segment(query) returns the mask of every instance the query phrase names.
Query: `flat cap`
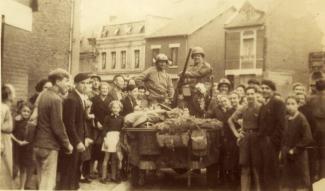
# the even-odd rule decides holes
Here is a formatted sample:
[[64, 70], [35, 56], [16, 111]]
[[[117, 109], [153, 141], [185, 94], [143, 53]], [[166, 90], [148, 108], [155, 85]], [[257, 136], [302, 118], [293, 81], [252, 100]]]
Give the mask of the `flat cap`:
[[263, 80], [261, 84], [264, 85], [268, 86], [268, 87], [274, 91], [276, 91], [276, 86], [274, 82], [270, 80]]
[[88, 73], [78, 73], [74, 78], [74, 83], [78, 83], [82, 81], [90, 78], [92, 76]]

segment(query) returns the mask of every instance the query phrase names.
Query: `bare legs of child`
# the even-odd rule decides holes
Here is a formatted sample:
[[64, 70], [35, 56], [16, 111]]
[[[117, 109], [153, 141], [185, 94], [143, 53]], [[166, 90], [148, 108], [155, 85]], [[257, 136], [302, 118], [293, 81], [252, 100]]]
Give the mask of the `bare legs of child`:
[[110, 172], [111, 170], [111, 175], [110, 179], [115, 182], [119, 182], [119, 171], [120, 171], [122, 167], [122, 163], [123, 157], [122, 153], [120, 152], [113, 153], [105, 152], [105, 154], [102, 166], [102, 175], [101, 182], [104, 183], [108, 182], [108, 165], [111, 159]]

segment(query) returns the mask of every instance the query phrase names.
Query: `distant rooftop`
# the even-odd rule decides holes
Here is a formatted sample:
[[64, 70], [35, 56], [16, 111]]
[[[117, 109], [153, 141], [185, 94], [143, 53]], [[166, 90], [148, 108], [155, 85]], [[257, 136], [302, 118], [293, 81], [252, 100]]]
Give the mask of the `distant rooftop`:
[[152, 15], [148, 15], [143, 18], [133, 19], [122, 19], [114, 18], [109, 24], [102, 27], [100, 37], [103, 38], [118, 36], [142, 34], [144, 35], [148, 30], [147, 29], [148, 22], [149, 22], [153, 20], [159, 21], [157, 20], [168, 21], [170, 20], [170, 18], [159, 16]]
[[235, 10], [235, 7], [231, 4], [223, 4], [223, 5], [213, 8], [209, 8], [206, 10], [201, 10], [197, 12], [190, 14], [185, 14], [174, 19], [168, 24], [164, 27], [150, 35], [146, 38], [166, 37], [171, 36], [179, 36], [188, 35], [193, 33], [210, 22], [217, 17], [227, 10], [231, 8]]

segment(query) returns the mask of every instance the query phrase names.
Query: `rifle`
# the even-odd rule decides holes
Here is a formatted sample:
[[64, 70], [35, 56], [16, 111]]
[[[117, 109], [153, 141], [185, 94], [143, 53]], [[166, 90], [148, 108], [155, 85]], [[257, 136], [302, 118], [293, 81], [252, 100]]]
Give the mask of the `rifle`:
[[210, 77], [210, 83], [211, 85], [208, 99], [206, 103], [206, 108], [205, 109], [207, 110], [211, 102], [213, 95], [213, 89], [215, 85], [214, 84], [214, 77], [212, 74]]
[[190, 48], [187, 55], [183, 70], [179, 78], [175, 91], [172, 102], [172, 108], [177, 107], [178, 101], [178, 95], [180, 94], [181, 88], [184, 83], [185, 78], [185, 74], [188, 66], [189, 60], [191, 55], [192, 49]]

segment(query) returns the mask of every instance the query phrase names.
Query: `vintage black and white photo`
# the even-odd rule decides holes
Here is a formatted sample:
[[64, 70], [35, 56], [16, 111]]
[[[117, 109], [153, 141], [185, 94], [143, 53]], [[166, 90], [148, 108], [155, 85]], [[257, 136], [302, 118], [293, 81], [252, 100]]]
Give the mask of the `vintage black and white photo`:
[[0, 190], [87, 190], [128, 191], [180, 191], [187, 190], [210, 191], [325, 191], [325, 0], [113, 0], [0, 0], [1, 123], [0, 128]]

